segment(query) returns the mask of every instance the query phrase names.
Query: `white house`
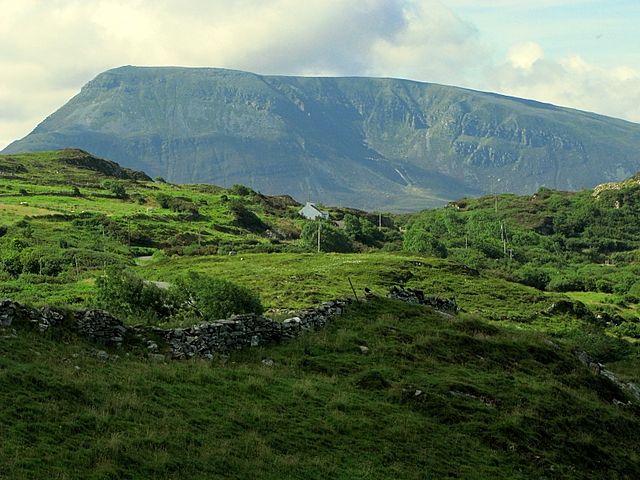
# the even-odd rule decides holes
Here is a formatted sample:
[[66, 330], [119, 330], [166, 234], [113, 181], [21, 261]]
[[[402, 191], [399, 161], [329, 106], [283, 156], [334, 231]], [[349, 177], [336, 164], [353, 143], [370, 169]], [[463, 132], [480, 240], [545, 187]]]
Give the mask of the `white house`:
[[307, 219], [314, 220], [321, 218], [322, 219], [329, 220], [329, 214], [320, 210], [311, 202], [307, 202], [305, 206], [297, 212], [302, 216]]

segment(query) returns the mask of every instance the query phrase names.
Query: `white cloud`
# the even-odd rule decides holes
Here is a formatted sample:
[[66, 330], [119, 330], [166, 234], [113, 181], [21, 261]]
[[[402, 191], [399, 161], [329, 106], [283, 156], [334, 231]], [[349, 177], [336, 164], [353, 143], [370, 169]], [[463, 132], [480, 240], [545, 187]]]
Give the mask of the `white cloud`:
[[407, 2], [402, 11], [405, 27], [391, 38], [381, 38], [373, 44], [370, 71], [374, 74], [408, 78], [444, 83], [465, 83], [466, 77], [483, 63], [482, 59], [487, 57], [487, 52], [479, 40], [479, 34], [475, 26], [463, 20], [435, 1]]
[[[591, 64], [579, 55], [572, 55], [557, 59], [544, 58], [544, 52], [534, 43], [529, 47], [523, 48], [517, 46], [509, 50], [506, 61], [492, 72], [491, 81], [486, 84], [486, 88], [515, 96], [536, 99], [559, 105], [621, 117], [636, 122], [640, 121], [640, 70], [624, 65], [611, 69]], [[513, 54], [517, 51], [523, 55]]]
[[527, 70], [531, 70], [532, 67], [536, 62], [544, 57], [544, 53], [540, 45], [534, 42], [526, 42], [524, 43], [516, 44], [510, 48], [507, 54], [508, 60], [514, 68], [517, 68]]

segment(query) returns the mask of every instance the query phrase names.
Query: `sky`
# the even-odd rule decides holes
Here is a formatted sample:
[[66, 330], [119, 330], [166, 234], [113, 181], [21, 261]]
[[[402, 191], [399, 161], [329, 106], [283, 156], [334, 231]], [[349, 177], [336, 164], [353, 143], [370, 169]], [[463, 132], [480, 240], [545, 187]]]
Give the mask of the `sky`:
[[37, 124], [80, 91], [80, 87], [104, 70], [124, 65], [168, 65], [224, 67], [267, 74], [343, 76], [348, 75], [379, 76], [414, 79], [524, 97], [640, 122], [640, 0], [347, 0], [0, 0], [0, 148], [30, 132]]

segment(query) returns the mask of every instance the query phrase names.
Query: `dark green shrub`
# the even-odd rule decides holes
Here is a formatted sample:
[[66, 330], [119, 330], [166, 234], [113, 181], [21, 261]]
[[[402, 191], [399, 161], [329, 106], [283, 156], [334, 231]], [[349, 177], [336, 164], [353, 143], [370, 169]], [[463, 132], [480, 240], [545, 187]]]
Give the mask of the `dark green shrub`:
[[551, 278], [546, 288], [550, 291], [560, 292], [581, 291], [585, 290], [584, 282], [578, 276], [567, 273], [555, 275]]
[[256, 192], [247, 187], [243, 185], [238, 184], [234, 184], [229, 190], [231, 193], [240, 196], [247, 196]]
[[183, 197], [176, 197], [163, 193], [156, 194], [156, 199], [161, 207], [162, 208], [166, 208], [178, 213], [186, 213], [192, 216], [199, 216], [199, 211], [197, 205], [187, 198]]
[[550, 275], [548, 271], [542, 268], [528, 264], [523, 266], [518, 273], [517, 278], [519, 282], [525, 285], [531, 286], [540, 290], [545, 290], [550, 280]]
[[243, 314], [250, 313], [261, 314], [264, 310], [259, 297], [246, 288], [223, 279], [211, 277], [191, 272], [186, 276], [180, 277], [170, 289], [169, 292], [175, 305], [178, 305], [180, 310], [195, 317], [211, 320], [226, 318], [234, 314]]
[[67, 268], [71, 266], [60, 256], [60, 252], [52, 249], [46, 249], [38, 248], [36, 249], [28, 249], [22, 251], [20, 257], [22, 265], [22, 273], [28, 273], [49, 276], [57, 276]]
[[640, 280], [639, 280], [632, 284], [633, 285], [629, 288], [628, 293], [630, 295], [634, 295], [632, 296], [640, 297]]
[[172, 311], [172, 304], [167, 291], [159, 288], [154, 284], [145, 282], [130, 272], [117, 267], [109, 267], [103, 276], [98, 277], [96, 284], [97, 289], [96, 302], [100, 307], [115, 315], [137, 322], [155, 323], [160, 320], [169, 316]]
[[127, 193], [125, 187], [120, 183], [116, 181], [110, 180], [106, 180], [102, 183], [102, 187], [110, 191], [117, 198], [122, 199], [127, 198]]
[[19, 255], [15, 253], [10, 253], [0, 258], [0, 265], [3, 271], [12, 277], [18, 277], [22, 272], [22, 263]]
[[239, 227], [246, 229], [253, 232], [263, 232], [269, 228], [255, 213], [251, 211], [239, 200], [234, 200], [229, 204], [229, 208], [234, 217], [234, 224]]
[[456, 249], [450, 252], [449, 258], [466, 266], [475, 270], [480, 270], [486, 268], [488, 265], [488, 260], [486, 256], [479, 251], [471, 248], [466, 249]]
[[602, 278], [595, 280], [595, 287], [597, 291], [605, 293], [612, 293], [613, 291], [613, 286], [614, 286], [613, 282], [607, 279]]

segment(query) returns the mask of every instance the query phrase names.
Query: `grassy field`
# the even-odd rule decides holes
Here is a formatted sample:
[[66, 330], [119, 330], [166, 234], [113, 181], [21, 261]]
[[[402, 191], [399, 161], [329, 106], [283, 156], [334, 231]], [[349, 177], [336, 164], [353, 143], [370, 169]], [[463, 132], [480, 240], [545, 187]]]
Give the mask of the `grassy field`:
[[[552, 343], [540, 334], [513, 332], [464, 316], [460, 319], [447, 319], [426, 309], [382, 300], [357, 306], [325, 330], [279, 346], [259, 348], [210, 361], [153, 363], [137, 355], [114, 350], [107, 362], [96, 359], [93, 347], [71, 337], [53, 339], [21, 331], [16, 339], [0, 339], [0, 477], [10, 479], [45, 478], [60, 479], [151, 478], [450, 478], [489, 479], [570, 478], [637, 478], [640, 473], [640, 422], [636, 407], [624, 409], [610, 403], [624, 395], [580, 366], [564, 342]], [[274, 360], [273, 367], [262, 365], [264, 357]], [[359, 353], [361, 344], [369, 347], [369, 354]]]
[[403, 285], [410, 288], [423, 289], [427, 295], [433, 295], [456, 300], [463, 309], [496, 320], [527, 320], [547, 307], [560, 295], [544, 293], [532, 288], [494, 278], [483, 276], [458, 264], [444, 260], [408, 254], [378, 252], [363, 254], [248, 254], [229, 256], [165, 258], [154, 260], [138, 268], [138, 273], [145, 278], [171, 282], [180, 272], [195, 271], [225, 278], [250, 287], [260, 293], [267, 307], [275, 309], [308, 307], [330, 299], [353, 296], [349, 279], [360, 295], [366, 287], [384, 296], [391, 286]]
[[[640, 478], [640, 410], [622, 390], [579, 364], [575, 352], [586, 351], [623, 380], [640, 383], [640, 346], [623, 327], [638, 321], [638, 304], [628, 292], [552, 292], [515, 282], [516, 263], [499, 257], [479, 269], [464, 244], [446, 247], [455, 253], [447, 258], [403, 252], [399, 226], [412, 221], [411, 216], [387, 217], [377, 245], [354, 242], [357, 253], [315, 253], [299, 239], [305, 222], [296, 216], [297, 205], [286, 197], [266, 197], [242, 187], [227, 190], [205, 185], [169, 185], [74, 151], [0, 156], [0, 296], [37, 306], [52, 305], [73, 309], [97, 306], [97, 283], [113, 265], [127, 270], [143, 280], [173, 283], [189, 271], [230, 280], [258, 294], [269, 315], [276, 319], [332, 299], [361, 295], [367, 287], [379, 298], [355, 304], [328, 328], [286, 343], [220, 356], [211, 361], [151, 361], [146, 353], [131, 347], [110, 350], [106, 362], [95, 354], [102, 346], [89, 344], [64, 329], [44, 336], [27, 329], [0, 329], [0, 479], [295, 478], [635, 479]], [[391, 285], [419, 289], [428, 295], [455, 300], [462, 310], [456, 318], [384, 298]], [[632, 266], [607, 267], [613, 285], [635, 282]], [[348, 212], [366, 220], [366, 213], [335, 208], [330, 213], [343, 224]], [[608, 318], [577, 314], [581, 303]], [[606, 267], [588, 264], [581, 273], [588, 273]], [[561, 303], [572, 307], [559, 312], [551, 307]], [[545, 219], [523, 215], [532, 225]], [[544, 269], [570, 268], [555, 263]]]

